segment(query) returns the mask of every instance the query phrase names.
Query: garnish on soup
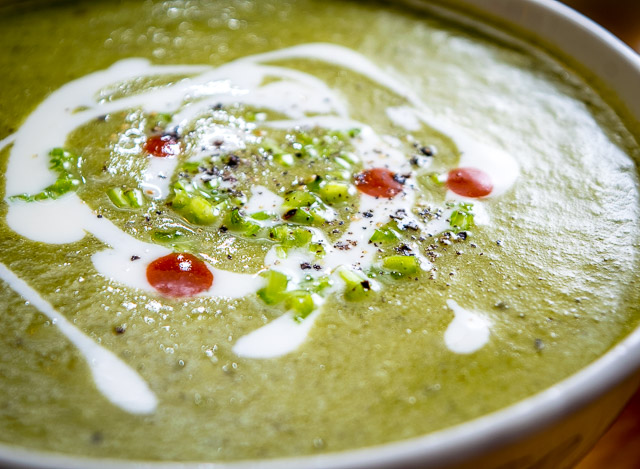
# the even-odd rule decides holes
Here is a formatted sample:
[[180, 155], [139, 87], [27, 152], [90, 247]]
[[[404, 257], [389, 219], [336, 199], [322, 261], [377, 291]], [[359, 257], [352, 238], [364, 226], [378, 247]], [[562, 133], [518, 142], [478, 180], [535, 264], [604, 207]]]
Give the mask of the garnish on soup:
[[363, 2], [199, 1], [85, 2], [17, 15], [5, 21], [0, 123], [0, 155], [5, 163], [0, 272], [1, 283], [0, 395], [7, 396], [0, 412], [0, 440], [23, 446], [100, 457], [182, 461], [256, 459], [344, 450], [416, 436], [486, 414], [543, 389], [581, 368], [612, 346], [634, 323], [637, 276], [638, 204], [637, 175], [630, 158], [638, 146], [604, 102], [558, 63], [505, 37], [499, 41], [423, 14]]

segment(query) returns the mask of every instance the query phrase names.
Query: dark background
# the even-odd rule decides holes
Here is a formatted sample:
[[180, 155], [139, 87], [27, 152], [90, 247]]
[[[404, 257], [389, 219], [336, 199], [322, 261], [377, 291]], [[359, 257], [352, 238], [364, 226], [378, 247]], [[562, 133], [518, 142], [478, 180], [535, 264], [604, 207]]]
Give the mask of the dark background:
[[586, 15], [616, 35], [638, 52], [640, 52], [640, 0], [563, 0], [564, 3]]

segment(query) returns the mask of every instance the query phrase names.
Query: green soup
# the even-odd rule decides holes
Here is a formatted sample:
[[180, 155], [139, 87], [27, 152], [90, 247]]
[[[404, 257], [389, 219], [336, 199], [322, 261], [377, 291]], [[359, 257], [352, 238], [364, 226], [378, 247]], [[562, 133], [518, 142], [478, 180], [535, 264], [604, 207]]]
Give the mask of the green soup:
[[603, 97], [565, 66], [519, 39], [500, 40], [429, 14], [386, 4], [330, 1], [175, 1], [61, 3], [28, 11], [15, 7], [4, 12], [0, 127], [2, 176], [0, 287], [0, 440], [7, 445], [78, 455], [142, 460], [213, 461], [283, 457], [359, 448], [422, 435], [487, 414], [543, 390], [589, 364], [628, 334], [638, 323], [638, 142]]

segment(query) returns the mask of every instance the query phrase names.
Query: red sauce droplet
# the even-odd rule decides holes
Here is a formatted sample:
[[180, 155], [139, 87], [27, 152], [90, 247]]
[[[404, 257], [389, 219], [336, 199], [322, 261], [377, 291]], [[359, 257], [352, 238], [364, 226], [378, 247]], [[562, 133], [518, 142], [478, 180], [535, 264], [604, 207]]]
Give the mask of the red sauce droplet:
[[180, 153], [180, 145], [176, 138], [170, 135], [156, 135], [148, 138], [145, 144], [144, 148], [147, 153], [153, 156], [160, 157], [166, 157], [175, 156]]
[[464, 197], [477, 198], [489, 195], [493, 189], [493, 184], [488, 174], [481, 170], [474, 168], [456, 168], [449, 171], [446, 184], [450, 190]]
[[358, 190], [366, 194], [376, 197], [391, 198], [401, 192], [403, 187], [402, 184], [395, 179], [395, 173], [385, 168], [371, 168], [363, 171], [354, 176], [354, 182]]
[[157, 259], [150, 263], [146, 272], [148, 283], [162, 294], [173, 297], [180, 297], [193, 296], [210, 288], [213, 282], [213, 275], [204, 262], [192, 255], [187, 253], [173, 253]]

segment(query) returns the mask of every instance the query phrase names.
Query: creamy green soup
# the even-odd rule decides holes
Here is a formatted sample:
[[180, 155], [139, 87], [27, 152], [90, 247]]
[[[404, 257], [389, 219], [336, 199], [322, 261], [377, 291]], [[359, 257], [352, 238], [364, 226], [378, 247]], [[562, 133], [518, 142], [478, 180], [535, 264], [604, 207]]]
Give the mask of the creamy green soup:
[[85, 456], [144, 460], [211, 461], [270, 458], [340, 451], [415, 437], [479, 417], [541, 391], [592, 362], [629, 333], [638, 322], [638, 142], [617, 115], [585, 81], [550, 56], [517, 39], [501, 40], [426, 13], [387, 4], [301, 0], [203, 1], [61, 3], [28, 11], [15, 7], [4, 10], [0, 131], [2, 178], [0, 284], [0, 440], [6, 445]]

